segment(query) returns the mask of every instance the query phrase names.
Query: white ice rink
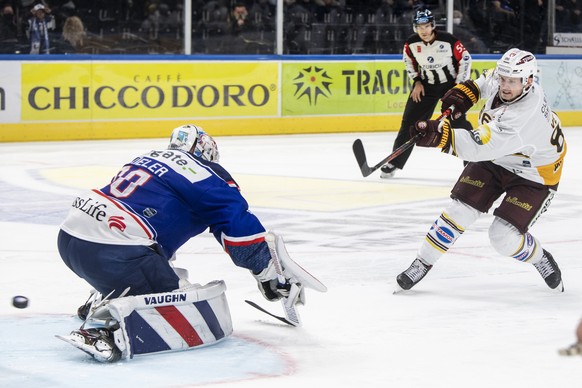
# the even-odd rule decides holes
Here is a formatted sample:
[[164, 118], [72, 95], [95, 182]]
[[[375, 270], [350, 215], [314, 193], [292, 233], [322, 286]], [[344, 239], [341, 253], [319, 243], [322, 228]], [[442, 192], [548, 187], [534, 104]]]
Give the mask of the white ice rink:
[[[302, 388], [313, 387], [351, 388], [356, 387], [528, 387], [579, 387], [582, 383], [582, 357], [559, 357], [557, 350], [574, 342], [574, 330], [582, 314], [582, 173], [582, 128], [566, 128], [568, 151], [562, 182], [550, 208], [531, 230], [554, 256], [562, 269], [565, 293], [551, 292], [533, 266], [499, 256], [488, 244], [487, 229], [493, 217], [487, 213], [468, 230], [419, 285], [408, 293], [393, 295], [396, 275], [409, 266], [428, 228], [448, 202], [448, 193], [463, 167], [461, 161], [433, 150], [416, 148], [405, 170], [389, 181], [380, 180], [377, 173], [363, 179], [350, 149], [354, 138], [363, 139], [371, 165], [388, 155], [395, 133], [373, 133], [217, 138], [224, 166], [235, 176], [252, 208], [266, 227], [283, 234], [292, 257], [328, 286], [328, 293], [307, 292], [307, 305], [299, 307], [304, 326], [300, 329], [286, 326], [243, 303], [248, 298], [281, 315], [281, 305], [263, 301], [249, 272], [236, 267], [208, 232], [190, 241], [179, 252], [177, 265], [189, 269], [191, 281], [203, 283], [216, 279], [225, 279], [235, 334], [216, 346], [184, 352], [144, 356], [113, 364], [100, 364], [53, 336], [78, 328], [81, 322], [73, 316], [78, 306], [86, 300], [90, 287], [66, 268], [55, 249], [58, 227], [76, 194], [85, 189], [105, 186], [120, 166], [147, 151], [166, 147], [167, 139], [0, 144], [0, 387], [185, 387], [202, 386]], [[30, 308], [19, 310], [11, 306], [11, 297], [20, 294], [30, 298]]]

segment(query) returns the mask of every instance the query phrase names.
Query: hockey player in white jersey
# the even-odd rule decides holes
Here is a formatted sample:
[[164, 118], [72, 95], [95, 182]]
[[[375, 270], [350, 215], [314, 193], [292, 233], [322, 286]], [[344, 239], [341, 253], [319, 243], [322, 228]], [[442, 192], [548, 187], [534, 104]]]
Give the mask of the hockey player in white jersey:
[[[304, 302], [304, 285], [324, 291], [325, 287], [313, 279], [287, 255], [281, 236], [266, 231], [257, 217], [251, 212], [237, 184], [228, 172], [219, 164], [219, 153], [215, 140], [196, 125], [184, 125], [173, 130], [168, 149], [149, 151], [123, 166], [107, 186], [84, 193], [75, 199], [59, 233], [58, 248], [64, 263], [96, 290], [95, 297], [79, 309], [79, 316], [86, 320], [82, 327], [67, 336], [57, 336], [102, 361], [108, 362], [154, 352], [183, 350], [216, 342], [232, 334], [232, 324], [222, 281], [215, 281], [203, 286], [188, 282], [186, 270], [173, 267], [172, 262], [177, 250], [191, 238], [209, 229], [236, 266], [248, 269], [254, 277], [263, 296], [270, 301], [283, 300], [286, 308], [293, 309], [295, 304]], [[98, 322], [100, 327], [86, 328], [86, 324]]]
[[537, 61], [532, 53], [514, 48], [506, 52], [493, 68], [474, 81], [470, 80], [458, 84], [441, 98], [443, 112], [451, 108], [453, 117], [464, 113], [481, 98], [487, 100], [479, 116], [479, 126], [471, 131], [451, 127], [449, 119], [418, 121], [410, 128], [412, 136], [422, 134], [416, 144], [425, 147], [435, 147], [469, 162], [451, 192], [451, 202], [432, 225], [411, 266], [397, 276], [397, 283], [404, 290], [410, 289], [422, 279], [439, 259], [480, 215], [489, 211], [493, 204], [501, 195], [506, 194], [493, 213], [495, 217], [488, 230], [490, 243], [499, 254], [533, 264], [550, 288], [563, 291], [561, 272], [553, 257], [528, 230], [547, 209], [559, 184], [567, 148], [558, 117], [552, 112], [542, 88], [535, 80], [538, 74]]

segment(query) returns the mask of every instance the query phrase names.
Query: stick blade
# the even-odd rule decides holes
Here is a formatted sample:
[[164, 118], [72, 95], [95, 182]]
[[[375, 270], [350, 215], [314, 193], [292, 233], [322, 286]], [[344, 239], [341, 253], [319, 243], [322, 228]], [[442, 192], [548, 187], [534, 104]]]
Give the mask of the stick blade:
[[260, 311], [274, 318], [291, 326], [297, 327], [298, 325], [294, 322], [289, 320], [284, 317], [279, 316], [272, 313], [262, 307], [256, 303], [249, 300], [245, 300], [246, 303]]
[[356, 139], [353, 144], [352, 149], [359, 167], [363, 176], [366, 177], [370, 175], [375, 170], [368, 166], [367, 160], [363, 144], [360, 139]]

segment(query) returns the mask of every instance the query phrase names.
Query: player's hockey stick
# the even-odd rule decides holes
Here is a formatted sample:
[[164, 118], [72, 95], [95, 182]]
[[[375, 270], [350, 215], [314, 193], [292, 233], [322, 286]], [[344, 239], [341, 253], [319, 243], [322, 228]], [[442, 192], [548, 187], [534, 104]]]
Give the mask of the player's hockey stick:
[[[415, 144], [418, 139], [422, 136], [419, 132], [416, 135], [395, 150], [389, 155], [371, 168], [368, 164], [367, 159], [362, 141], [360, 139], [356, 139], [353, 144], [353, 151], [359, 167], [363, 176], [366, 177], [370, 175], [385, 164], [393, 160]], [[452, 105], [451, 107], [443, 112], [436, 120], [441, 120], [444, 118], [449, 116], [454, 108]]]

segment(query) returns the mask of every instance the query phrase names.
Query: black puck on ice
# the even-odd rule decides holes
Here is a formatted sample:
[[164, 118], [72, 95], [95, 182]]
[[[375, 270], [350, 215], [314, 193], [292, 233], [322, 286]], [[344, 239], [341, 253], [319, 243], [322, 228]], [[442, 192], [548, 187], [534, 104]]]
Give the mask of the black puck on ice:
[[27, 297], [19, 295], [15, 296], [14, 295], [12, 303], [14, 307], [21, 309], [27, 308], [28, 306], [29, 300]]

